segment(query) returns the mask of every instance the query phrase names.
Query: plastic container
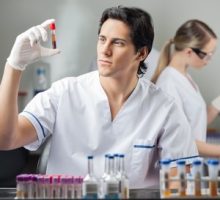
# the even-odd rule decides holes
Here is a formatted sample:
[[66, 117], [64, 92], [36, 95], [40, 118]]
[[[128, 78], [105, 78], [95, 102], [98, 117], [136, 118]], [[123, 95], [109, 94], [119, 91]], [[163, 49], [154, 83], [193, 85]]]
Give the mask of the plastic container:
[[48, 83], [46, 75], [46, 69], [43, 67], [38, 67], [38, 69], [37, 67], [35, 71], [34, 82], [34, 94], [33, 94], [34, 96], [39, 93], [45, 91], [48, 87]]

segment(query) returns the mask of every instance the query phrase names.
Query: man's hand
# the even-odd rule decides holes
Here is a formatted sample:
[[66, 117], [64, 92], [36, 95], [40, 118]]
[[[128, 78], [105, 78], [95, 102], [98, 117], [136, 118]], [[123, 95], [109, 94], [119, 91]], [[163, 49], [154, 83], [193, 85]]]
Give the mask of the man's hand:
[[16, 40], [12, 49], [10, 55], [7, 60], [8, 64], [15, 69], [22, 71], [25, 70], [26, 66], [36, 61], [42, 57], [51, 56], [56, 54], [60, 52], [60, 50], [56, 49], [54, 49], [46, 48], [40, 45], [40, 40], [46, 41], [48, 39], [48, 35], [47, 30], [50, 24], [54, 22], [56, 20], [52, 19], [50, 19], [45, 21], [40, 25], [35, 26], [29, 29], [23, 33], [17, 36]]

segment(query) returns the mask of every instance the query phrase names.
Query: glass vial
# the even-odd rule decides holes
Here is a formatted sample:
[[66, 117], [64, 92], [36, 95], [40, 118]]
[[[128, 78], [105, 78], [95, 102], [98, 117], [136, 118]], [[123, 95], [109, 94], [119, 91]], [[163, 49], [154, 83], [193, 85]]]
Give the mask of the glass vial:
[[125, 155], [123, 154], [119, 154], [118, 157], [119, 158], [118, 161], [118, 173], [116, 175], [117, 180], [118, 178], [119, 184], [119, 190], [120, 198], [123, 199], [129, 199], [129, 179], [126, 172], [125, 167], [125, 159], [124, 161]]
[[32, 95], [36, 96], [35, 95], [46, 90], [48, 86], [48, 83], [46, 75], [46, 71], [44, 67], [39, 67], [37, 68], [36, 68], [34, 80], [34, 94]]
[[86, 199], [97, 199], [98, 197], [98, 181], [95, 176], [94, 174], [93, 167], [93, 156], [89, 156], [87, 157], [88, 159], [88, 172], [87, 174], [83, 180], [83, 198]]
[[114, 173], [114, 156], [109, 156], [108, 159], [109, 173], [106, 177], [104, 183], [104, 198], [107, 199], [119, 199], [119, 182], [116, 177]]

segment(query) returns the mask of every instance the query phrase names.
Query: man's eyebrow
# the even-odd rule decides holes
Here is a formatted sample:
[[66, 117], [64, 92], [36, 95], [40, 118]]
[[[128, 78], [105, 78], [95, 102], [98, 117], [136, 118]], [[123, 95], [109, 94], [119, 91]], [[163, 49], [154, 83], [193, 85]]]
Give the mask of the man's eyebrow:
[[[111, 38], [111, 40], [121, 40], [126, 42], [127, 41], [129, 40], [123, 38], [119, 38], [115, 37], [116, 38]], [[100, 35], [102, 34], [98, 35], [98, 37], [108, 38], [104, 35]]]
[[129, 41], [128, 40], [121, 38], [112, 38], [113, 41], [119, 40], [125, 42]]

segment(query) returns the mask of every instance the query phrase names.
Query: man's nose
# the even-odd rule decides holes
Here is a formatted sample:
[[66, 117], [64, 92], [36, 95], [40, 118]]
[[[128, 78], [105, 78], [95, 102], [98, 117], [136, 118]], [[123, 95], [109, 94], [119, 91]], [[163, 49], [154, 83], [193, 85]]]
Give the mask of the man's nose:
[[103, 43], [102, 50], [101, 52], [106, 55], [108, 56], [112, 55], [112, 48], [110, 43], [106, 42], [104, 45]]

